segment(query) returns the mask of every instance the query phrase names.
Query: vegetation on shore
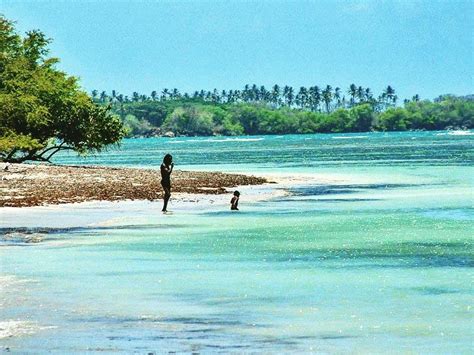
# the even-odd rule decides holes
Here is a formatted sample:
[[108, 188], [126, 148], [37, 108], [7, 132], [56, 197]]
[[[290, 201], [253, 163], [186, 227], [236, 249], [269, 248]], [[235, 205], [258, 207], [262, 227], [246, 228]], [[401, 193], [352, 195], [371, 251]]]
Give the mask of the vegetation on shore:
[[362, 132], [367, 131], [439, 130], [450, 129], [470, 129], [474, 127], [474, 95], [459, 97], [452, 95], [441, 95], [433, 101], [421, 100], [417, 94], [411, 100], [404, 100], [403, 106], [397, 106], [398, 98], [393, 88], [389, 85], [379, 96], [374, 96], [370, 88], [366, 88], [352, 84], [346, 91], [327, 85], [323, 90], [316, 86], [308, 88], [302, 87], [295, 91], [292, 87], [275, 85], [268, 91], [264, 86], [246, 85], [242, 90], [204, 91], [196, 91], [191, 95], [187, 93], [182, 94], [176, 89], [151, 92], [150, 96], [134, 92], [130, 98], [113, 90], [110, 95], [105, 92], [92, 91], [92, 99], [99, 104], [111, 106], [113, 112], [117, 114], [128, 129], [129, 135], [158, 135], [169, 134], [194, 136], [221, 135], [233, 135]]
[[87, 93], [79, 89], [78, 79], [54, 68], [59, 59], [48, 57], [48, 45], [50, 41], [42, 32], [35, 30], [26, 33], [25, 37], [20, 36], [15, 30], [13, 23], [0, 15], [0, 160], [12, 162], [21, 162], [26, 160], [49, 161], [54, 154], [61, 150], [69, 149], [82, 153], [100, 151], [109, 145], [119, 142], [125, 133], [120, 119], [111, 113], [109, 107], [96, 104]]

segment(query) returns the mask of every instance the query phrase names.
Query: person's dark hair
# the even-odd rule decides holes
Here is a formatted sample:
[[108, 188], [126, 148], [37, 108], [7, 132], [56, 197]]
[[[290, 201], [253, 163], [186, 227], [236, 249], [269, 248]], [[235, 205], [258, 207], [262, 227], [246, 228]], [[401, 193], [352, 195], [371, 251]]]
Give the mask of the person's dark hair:
[[234, 191], [233, 195], [236, 196], [240, 196], [240, 192], [236, 190], [237, 191]]
[[170, 165], [172, 161], [172, 157], [171, 154], [166, 154], [163, 159], [163, 163], [166, 165]]

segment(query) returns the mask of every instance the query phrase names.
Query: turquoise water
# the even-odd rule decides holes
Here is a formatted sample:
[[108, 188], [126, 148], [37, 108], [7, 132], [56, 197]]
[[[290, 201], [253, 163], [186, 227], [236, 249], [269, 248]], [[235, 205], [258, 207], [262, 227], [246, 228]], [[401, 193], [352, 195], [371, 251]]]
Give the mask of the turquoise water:
[[[0, 250], [2, 278], [0, 336], [7, 327], [12, 336], [1, 339], [2, 346], [16, 352], [175, 352], [354, 353], [410, 352], [421, 353], [471, 353], [473, 344], [472, 281], [474, 220], [473, 179], [474, 138], [472, 133], [459, 135], [447, 132], [420, 132], [412, 133], [387, 133], [219, 138], [134, 139], [125, 141], [121, 148], [85, 161], [66, 155], [57, 159], [64, 163], [157, 167], [164, 153], [173, 153], [177, 166], [184, 169], [230, 171], [298, 177], [293, 183], [243, 189], [240, 213], [230, 213], [226, 204], [173, 204], [173, 215], [161, 215], [159, 202], [132, 202], [2, 210], [1, 226], [11, 237], [2, 239]], [[283, 189], [288, 192], [263, 201], [245, 201], [254, 191]], [[39, 243], [26, 243], [10, 233], [38, 232]]]

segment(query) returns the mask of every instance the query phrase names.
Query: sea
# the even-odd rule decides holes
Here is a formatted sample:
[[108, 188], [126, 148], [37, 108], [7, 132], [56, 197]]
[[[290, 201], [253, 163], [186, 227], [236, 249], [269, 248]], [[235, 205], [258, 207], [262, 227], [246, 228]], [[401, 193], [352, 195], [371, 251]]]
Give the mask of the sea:
[[[161, 201], [98, 202], [28, 208], [1, 208], [0, 213], [0, 351], [22, 353], [272, 353], [363, 353], [472, 354], [473, 342], [474, 131], [439, 131], [431, 132], [409, 132], [218, 137], [135, 138], [86, 159], [70, 154], [57, 155], [55, 163], [66, 164], [158, 168], [165, 153], [172, 153], [176, 169], [233, 172], [262, 176], [285, 183], [242, 188], [238, 212], [214, 201], [182, 204], [171, 199], [169, 215], [160, 213]], [[263, 192], [267, 198], [253, 199], [249, 196]]]

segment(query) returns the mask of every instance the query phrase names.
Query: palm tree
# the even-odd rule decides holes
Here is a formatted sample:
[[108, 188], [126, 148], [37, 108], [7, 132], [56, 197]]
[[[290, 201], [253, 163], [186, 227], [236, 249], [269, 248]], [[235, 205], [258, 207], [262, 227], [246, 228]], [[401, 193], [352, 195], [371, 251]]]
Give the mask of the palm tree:
[[103, 104], [104, 103], [106, 102], [108, 97], [106, 92], [104, 91], [102, 91], [100, 95], [100, 100]]
[[111, 95], [112, 99], [112, 103], [114, 103], [116, 100], [117, 96], [117, 92], [116, 90], [112, 90]]
[[384, 92], [378, 97], [376, 107], [376, 111], [381, 111], [385, 109], [387, 104], [387, 102], [386, 93]]
[[370, 88], [366, 88], [365, 91], [364, 95], [365, 99], [366, 100], [364, 101], [371, 102], [373, 98], [373, 95]]
[[132, 101], [137, 102], [140, 100], [140, 94], [139, 96], [138, 92], [133, 92], [132, 97]]
[[280, 88], [276, 83], [272, 88], [272, 90], [270, 96], [270, 100], [274, 105], [278, 107], [280, 102]]
[[300, 87], [298, 94], [296, 96], [295, 101], [296, 105], [301, 106], [299, 107], [303, 109], [306, 108], [308, 103], [308, 90], [304, 87]]
[[261, 101], [265, 101], [265, 102], [269, 101], [269, 93], [266, 89], [265, 86], [261, 85], [259, 91], [259, 100]]
[[98, 94], [98, 90], [94, 90], [96, 89], [92, 90], [91, 95], [93, 100], [95, 101], [97, 98]]
[[294, 89], [290, 86], [285, 86], [283, 90], [283, 97], [285, 102], [288, 107], [291, 107], [293, 103], [294, 97]]
[[176, 88], [174, 88], [171, 93], [170, 96], [171, 98], [175, 100], [180, 98], [181, 96], [181, 94], [180, 94], [178, 89]]
[[327, 114], [328, 113], [330, 112], [330, 105], [332, 98], [332, 87], [329, 85], [327, 85], [325, 89], [324, 89], [322, 93], [323, 101], [325, 102]]
[[259, 97], [259, 91], [256, 84], [253, 84], [251, 89], [250, 91], [250, 95], [251, 101], [258, 101]]
[[341, 95], [340, 90], [342, 90], [338, 87], [337, 86], [334, 90], [334, 98], [336, 101], [336, 108], [342, 107], [341, 106]]
[[250, 89], [248, 84], [246, 84], [242, 92], [242, 100], [245, 102], [249, 102], [250, 100], [251, 95], [250, 93]]
[[235, 95], [234, 90], [230, 89], [227, 95], [227, 103], [231, 103], [235, 102]]
[[165, 89], [163, 89], [161, 98], [163, 99], [161, 100], [167, 100], [167, 99], [170, 94], [169, 90], [166, 87]]
[[220, 100], [220, 98], [218, 90], [215, 88], [212, 93], [211, 95], [211, 99], [213, 103], [218, 103]]
[[357, 86], [355, 84], [351, 84], [349, 88], [348, 92], [351, 97], [350, 101], [350, 105], [351, 107], [354, 106], [355, 102], [355, 99], [357, 95]]
[[345, 95], [343, 95], [341, 101], [341, 107], [346, 108], [347, 104], [347, 99], [346, 101]]
[[243, 94], [241, 90], [234, 90], [234, 101], [238, 101], [242, 100], [243, 96]]
[[389, 84], [386, 89], [384, 91], [385, 96], [388, 101], [393, 103], [394, 105], [396, 102], [397, 98], [395, 94], [395, 91]]
[[418, 94], [417, 94], [412, 97], [412, 101], [417, 102], [421, 101], [420, 100], [420, 98]]
[[362, 103], [364, 101], [365, 95], [365, 91], [363, 87], [361, 86], [360, 85], [357, 89], [357, 97], [359, 101], [359, 103]]
[[321, 101], [321, 91], [319, 87], [317, 86], [313, 86], [309, 88], [309, 95], [310, 107], [312, 111], [316, 111], [319, 110], [319, 106]]
[[364, 92], [364, 101], [372, 106], [373, 109], [376, 109], [376, 107], [378, 104], [378, 103], [377, 99], [374, 98], [370, 88], [366, 88]]
[[157, 97], [157, 91], [153, 90], [151, 93], [151, 97], [153, 101], [155, 101]]
[[120, 106], [120, 117], [123, 118], [124, 118], [125, 114], [124, 116], [124, 96], [121, 94], [117, 96], [117, 101], [119, 102]]

